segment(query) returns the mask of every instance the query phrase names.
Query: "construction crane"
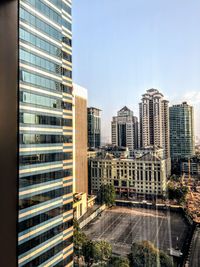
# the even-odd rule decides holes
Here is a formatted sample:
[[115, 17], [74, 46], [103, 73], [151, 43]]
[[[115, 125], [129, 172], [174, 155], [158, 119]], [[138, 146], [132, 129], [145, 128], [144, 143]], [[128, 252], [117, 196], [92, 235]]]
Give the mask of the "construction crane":
[[181, 184], [184, 185], [185, 185], [185, 173], [183, 171], [181, 178]]
[[188, 187], [190, 195], [191, 200], [193, 200], [194, 197], [191, 189], [191, 172], [190, 159], [188, 161]]

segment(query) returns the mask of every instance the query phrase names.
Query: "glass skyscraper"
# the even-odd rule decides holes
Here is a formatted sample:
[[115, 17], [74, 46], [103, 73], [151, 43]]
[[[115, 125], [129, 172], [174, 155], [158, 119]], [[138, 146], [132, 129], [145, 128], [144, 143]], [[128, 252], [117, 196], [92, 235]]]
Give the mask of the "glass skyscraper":
[[138, 148], [138, 120], [137, 118], [130, 109], [125, 106], [121, 109], [121, 110], [117, 112], [117, 116], [114, 116], [112, 121], [111, 124], [111, 129], [112, 135], [111, 133], [112, 140], [112, 144], [115, 146], [119, 146], [128, 147], [130, 151], [131, 155], [133, 155], [133, 151]]
[[[72, 33], [71, 0], [20, 0], [15, 2], [16, 12], [13, 8], [7, 13], [17, 26], [17, 37], [18, 57], [17, 64], [18, 76], [16, 87], [6, 90], [16, 90], [18, 95], [17, 108], [17, 132], [18, 140], [17, 151], [18, 157], [17, 172], [17, 196], [16, 201], [18, 208], [17, 214], [16, 247], [16, 266], [73, 266], [73, 260], [73, 154], [72, 136], [73, 132], [72, 93]], [[12, 15], [17, 13], [17, 23]]]
[[177, 105], [173, 105], [173, 106], [169, 108], [170, 126], [170, 143], [171, 159], [176, 161], [182, 158], [188, 158], [194, 155], [195, 151], [194, 130], [194, 120], [193, 107], [189, 105], [185, 102], [181, 103], [183, 104]]
[[97, 108], [93, 107], [89, 107], [88, 110], [88, 147], [91, 148], [99, 148], [101, 145], [101, 113], [100, 115], [101, 110]]

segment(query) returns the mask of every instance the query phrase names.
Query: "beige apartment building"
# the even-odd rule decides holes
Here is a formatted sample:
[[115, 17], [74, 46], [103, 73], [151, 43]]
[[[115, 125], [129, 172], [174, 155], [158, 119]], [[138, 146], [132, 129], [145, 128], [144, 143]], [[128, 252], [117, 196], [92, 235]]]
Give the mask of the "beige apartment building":
[[123, 194], [130, 196], [137, 194], [138, 195], [161, 196], [165, 196], [166, 192], [166, 176], [165, 159], [149, 152], [136, 159], [119, 159], [113, 158], [113, 156], [108, 154], [104, 157], [92, 158], [90, 160], [90, 170], [91, 186], [91, 190], [93, 194], [97, 192], [100, 188], [101, 184], [106, 183], [113, 184], [116, 190], [116, 193], [120, 195]]
[[139, 104], [140, 122], [140, 147], [143, 148], [154, 145], [158, 146], [163, 148], [166, 161], [166, 166], [167, 176], [171, 175], [171, 170], [170, 147], [170, 143], [169, 120], [169, 102], [163, 98], [165, 96], [156, 89], [152, 88], [147, 90], [145, 94], [142, 95], [141, 103]]
[[73, 142], [74, 146], [73, 152], [74, 162], [74, 179], [73, 184], [74, 202], [73, 206], [74, 210], [74, 216], [78, 219], [87, 211], [87, 207], [88, 185], [88, 170], [87, 147], [87, 93], [86, 89], [76, 84], [73, 84], [74, 103], [73, 107], [74, 119], [74, 138]]

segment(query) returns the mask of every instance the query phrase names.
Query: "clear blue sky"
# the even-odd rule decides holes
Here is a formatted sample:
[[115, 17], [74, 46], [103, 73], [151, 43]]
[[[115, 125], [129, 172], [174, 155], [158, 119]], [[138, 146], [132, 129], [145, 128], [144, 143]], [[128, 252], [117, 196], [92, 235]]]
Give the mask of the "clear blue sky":
[[152, 87], [157, 88], [164, 94], [171, 104], [179, 103], [184, 100], [186, 100], [195, 107], [195, 117], [196, 135], [200, 135], [200, 124], [199, 120], [200, 114], [200, 0], [73, 0], [73, 77], [75, 82], [87, 88], [89, 97], [89, 105], [95, 106], [102, 109], [102, 130], [103, 138], [106, 139], [110, 137], [110, 122], [112, 117], [121, 108], [126, 105], [134, 111], [135, 115], [138, 115], [138, 104], [145, 90]]

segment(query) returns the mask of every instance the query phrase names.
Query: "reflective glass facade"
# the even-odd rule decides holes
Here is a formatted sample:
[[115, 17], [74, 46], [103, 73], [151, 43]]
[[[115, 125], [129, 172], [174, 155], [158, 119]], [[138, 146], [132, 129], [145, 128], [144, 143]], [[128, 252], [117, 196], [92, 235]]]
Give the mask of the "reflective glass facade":
[[195, 154], [194, 125], [194, 120], [193, 107], [189, 105], [185, 102], [183, 102], [183, 103], [179, 105], [175, 105], [169, 108], [170, 128], [170, 144], [171, 156], [172, 160], [178, 160], [182, 158], [189, 158]]
[[89, 107], [91, 108], [88, 108], [88, 147], [91, 148], [99, 148], [101, 145], [101, 119], [100, 114], [101, 110], [98, 109], [93, 107]]
[[19, 113], [19, 200], [18, 229], [18, 266], [73, 266], [73, 158], [73, 144], [72, 91], [72, 63], [71, 0], [19, 0]]

